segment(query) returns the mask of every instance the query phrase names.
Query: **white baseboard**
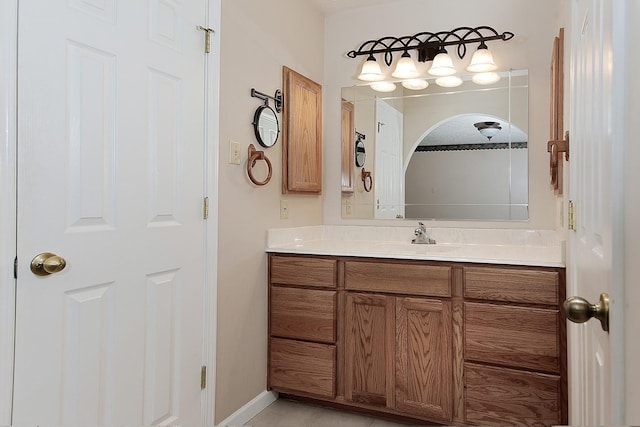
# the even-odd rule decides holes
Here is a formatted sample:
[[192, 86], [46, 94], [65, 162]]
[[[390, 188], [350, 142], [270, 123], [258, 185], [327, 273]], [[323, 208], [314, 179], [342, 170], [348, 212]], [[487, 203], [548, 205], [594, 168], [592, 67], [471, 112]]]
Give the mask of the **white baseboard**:
[[266, 391], [264, 391], [224, 420], [215, 427], [237, 427], [242, 426], [275, 401], [278, 397], [278, 393]]

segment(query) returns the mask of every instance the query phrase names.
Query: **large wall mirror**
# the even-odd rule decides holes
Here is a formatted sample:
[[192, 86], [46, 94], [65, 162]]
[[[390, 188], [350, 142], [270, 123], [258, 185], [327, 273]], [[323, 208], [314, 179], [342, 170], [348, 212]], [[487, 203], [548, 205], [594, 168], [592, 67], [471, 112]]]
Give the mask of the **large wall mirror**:
[[352, 193], [343, 196], [343, 218], [374, 219], [407, 218], [412, 219], [467, 220], [528, 220], [528, 70], [512, 70], [500, 73], [501, 79], [492, 85], [478, 85], [465, 78], [463, 84], [455, 88], [444, 88], [431, 83], [423, 90], [409, 90], [398, 84], [393, 92], [383, 93], [374, 91], [368, 85], [342, 88], [342, 98], [353, 104], [355, 131], [366, 136], [363, 140], [367, 155], [367, 164], [373, 176], [373, 190], [367, 193], [361, 186]]

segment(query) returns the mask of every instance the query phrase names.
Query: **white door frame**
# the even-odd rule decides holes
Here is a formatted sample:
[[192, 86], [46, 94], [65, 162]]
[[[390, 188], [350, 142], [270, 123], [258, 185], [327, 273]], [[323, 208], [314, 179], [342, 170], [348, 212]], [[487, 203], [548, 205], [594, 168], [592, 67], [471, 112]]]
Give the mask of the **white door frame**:
[[618, 415], [613, 421], [620, 425], [640, 425], [640, 366], [637, 362], [637, 356], [640, 351], [640, 343], [637, 338], [637, 328], [640, 324], [640, 312], [637, 308], [640, 303], [640, 290], [638, 286], [640, 274], [640, 266], [637, 258], [640, 254], [640, 227], [637, 222], [640, 211], [640, 198], [637, 187], [640, 177], [638, 165], [640, 158], [640, 151], [637, 147], [637, 136], [640, 131], [640, 124], [637, 119], [640, 112], [640, 102], [636, 95], [640, 89], [637, 74], [640, 69], [640, 57], [635, 43], [640, 35], [636, 20], [640, 14], [640, 6], [638, 2], [625, 0], [613, 0], [613, 40], [614, 58], [613, 95], [618, 101], [613, 114], [613, 149], [614, 163], [622, 166], [615, 176], [614, 186], [616, 190], [612, 196], [615, 208], [614, 214], [619, 223], [614, 230], [614, 256], [617, 263], [614, 267], [614, 287], [616, 291], [614, 295], [626, 309], [621, 313], [612, 312], [609, 327], [618, 329], [619, 339], [624, 342], [624, 352], [619, 352], [612, 363], [622, 367], [616, 371], [619, 377], [613, 379], [620, 389], [614, 391], [613, 413]]
[[201, 395], [202, 403], [202, 426], [215, 426], [216, 378], [217, 326], [217, 300], [218, 248], [218, 185], [219, 129], [220, 79], [220, 56], [221, 0], [208, 0], [207, 17], [206, 27], [215, 29], [211, 36], [211, 51], [205, 61], [205, 87], [207, 103], [204, 110], [205, 118], [205, 150], [204, 155], [206, 159], [204, 191], [209, 199], [209, 217], [205, 223], [206, 235], [204, 255], [206, 259], [203, 298], [204, 315], [202, 356], [203, 364], [207, 366], [207, 387]]
[[[13, 268], [13, 261], [16, 251], [16, 157], [17, 125], [16, 119], [17, 85], [17, 20], [18, 0], [2, 0], [0, 4], [0, 118], [0, 425], [11, 425], [13, 383], [15, 311], [15, 282]], [[206, 262], [204, 276], [205, 284], [203, 303], [204, 318], [202, 363], [207, 366], [207, 388], [202, 394], [202, 426], [213, 426], [215, 417], [215, 384], [217, 296], [218, 179], [219, 115], [220, 25], [221, 0], [209, 0], [207, 21], [202, 24], [215, 30], [211, 52], [205, 62], [207, 80], [206, 87], [208, 102], [205, 107], [206, 171], [205, 194], [209, 196], [210, 214], [206, 226]]]
[[0, 77], [0, 148], [0, 425], [10, 425], [11, 417], [13, 372], [13, 359], [15, 315], [15, 280], [13, 276], [13, 264], [11, 260], [15, 257], [16, 249], [16, 142], [17, 34], [17, 0], [5, 0], [0, 3]]

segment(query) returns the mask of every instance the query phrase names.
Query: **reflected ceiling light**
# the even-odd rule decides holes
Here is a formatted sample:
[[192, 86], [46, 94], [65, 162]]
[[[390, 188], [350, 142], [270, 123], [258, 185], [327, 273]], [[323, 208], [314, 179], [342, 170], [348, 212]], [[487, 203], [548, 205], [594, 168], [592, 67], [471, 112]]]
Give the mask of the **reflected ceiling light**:
[[409, 53], [406, 50], [401, 57], [396, 65], [395, 69], [392, 74], [393, 77], [401, 79], [409, 79], [417, 77], [420, 74], [417, 70], [416, 65]]
[[486, 45], [483, 41], [473, 55], [470, 63], [466, 70], [470, 72], [487, 72], [496, 70], [497, 66], [494, 61], [492, 55], [489, 51]]
[[429, 74], [436, 76], [449, 76], [455, 74], [456, 72], [455, 68], [454, 68], [452, 59], [444, 49], [436, 55], [432, 62], [432, 66], [428, 71]]
[[426, 80], [422, 79], [409, 79], [411, 80], [406, 80], [401, 83], [403, 87], [404, 87], [411, 90], [421, 90], [427, 88], [429, 84]]
[[472, 76], [472, 81], [477, 84], [482, 85], [487, 85], [497, 83], [500, 79], [500, 75], [495, 72], [485, 72], [483, 73], [477, 73]]
[[486, 137], [490, 141], [492, 137], [494, 137], [502, 128], [498, 122], [488, 121], [483, 122], [478, 122], [474, 124], [474, 125], [482, 135]]
[[389, 82], [377, 82], [370, 85], [373, 90], [380, 92], [391, 92], [395, 90], [397, 86], [393, 83]]
[[436, 79], [435, 82], [438, 86], [450, 88], [457, 87], [461, 85], [462, 85], [463, 81], [462, 79], [456, 76], [444, 76], [446, 77], [441, 77]]
[[371, 54], [363, 64], [362, 67], [361, 72], [357, 78], [364, 81], [378, 81], [383, 79], [384, 77], [380, 66], [377, 62], [374, 56]]

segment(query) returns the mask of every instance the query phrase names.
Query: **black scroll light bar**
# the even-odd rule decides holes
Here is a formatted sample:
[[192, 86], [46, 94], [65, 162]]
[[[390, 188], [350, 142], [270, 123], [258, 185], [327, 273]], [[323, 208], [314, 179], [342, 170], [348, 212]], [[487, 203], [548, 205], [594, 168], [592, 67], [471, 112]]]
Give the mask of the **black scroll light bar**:
[[282, 110], [282, 106], [284, 101], [282, 93], [279, 88], [276, 90], [274, 96], [271, 96], [264, 93], [258, 91], [253, 88], [251, 90], [251, 96], [257, 98], [261, 99], [265, 101], [265, 105], [269, 106], [269, 100], [273, 101], [276, 112], [280, 113]]
[[389, 36], [376, 40], [365, 41], [357, 50], [348, 51], [347, 56], [353, 58], [362, 55], [370, 55], [381, 53], [387, 66], [391, 66], [394, 52], [406, 52], [410, 50], [418, 50], [418, 62], [432, 61], [438, 53], [447, 46], [457, 46], [457, 55], [461, 60], [467, 52], [467, 44], [480, 43], [484, 45], [486, 41], [497, 40], [507, 41], [514, 37], [514, 33], [508, 32], [499, 33], [491, 27], [485, 26], [473, 27], [460, 27], [450, 31], [443, 31], [434, 33], [425, 31], [414, 35], [401, 37]]

